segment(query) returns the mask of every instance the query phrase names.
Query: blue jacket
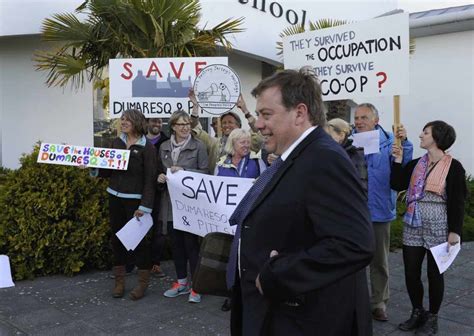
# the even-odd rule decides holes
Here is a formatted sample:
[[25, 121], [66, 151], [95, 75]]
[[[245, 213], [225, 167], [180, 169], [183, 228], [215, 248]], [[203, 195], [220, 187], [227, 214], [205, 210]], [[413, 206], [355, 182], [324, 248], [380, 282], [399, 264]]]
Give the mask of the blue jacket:
[[[379, 130], [380, 142], [380, 152], [371, 154], [365, 156], [368, 172], [368, 205], [372, 222], [388, 222], [396, 219], [396, 193], [390, 187], [390, 182], [391, 166], [393, 159], [391, 154], [391, 150], [394, 140], [394, 136], [391, 132], [386, 132], [381, 126], [377, 125], [375, 130]], [[411, 161], [413, 154], [413, 145], [409, 140], [402, 141], [403, 153], [403, 157], [402, 166]]]
[[217, 163], [215, 171], [215, 175], [219, 176], [238, 177], [251, 178], [255, 178], [259, 177], [261, 173], [266, 169], [265, 165], [260, 158], [258, 154], [251, 152], [242, 159], [237, 167], [232, 164], [232, 157], [229, 155], [221, 157]]

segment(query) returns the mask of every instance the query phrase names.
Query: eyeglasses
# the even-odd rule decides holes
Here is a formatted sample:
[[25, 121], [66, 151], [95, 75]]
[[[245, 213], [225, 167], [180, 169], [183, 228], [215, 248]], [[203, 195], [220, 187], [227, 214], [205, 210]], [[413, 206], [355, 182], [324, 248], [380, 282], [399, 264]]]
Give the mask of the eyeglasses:
[[190, 123], [176, 123], [173, 125], [178, 126], [181, 128], [189, 127], [190, 125]]

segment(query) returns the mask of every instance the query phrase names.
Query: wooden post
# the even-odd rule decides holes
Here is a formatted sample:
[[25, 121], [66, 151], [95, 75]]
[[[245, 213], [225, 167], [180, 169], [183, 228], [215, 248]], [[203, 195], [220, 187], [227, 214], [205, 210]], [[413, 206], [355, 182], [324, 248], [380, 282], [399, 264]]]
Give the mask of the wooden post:
[[221, 119], [219, 116], [217, 119], [217, 127], [216, 125], [217, 133], [217, 137], [220, 138], [222, 137]]
[[[393, 120], [394, 134], [395, 136], [397, 131], [399, 124], [400, 126], [400, 97], [399, 95], [395, 95], [393, 99], [393, 104], [394, 108], [393, 115]], [[398, 147], [399, 146], [401, 145], [401, 141], [400, 139], [395, 137], [395, 143]]]

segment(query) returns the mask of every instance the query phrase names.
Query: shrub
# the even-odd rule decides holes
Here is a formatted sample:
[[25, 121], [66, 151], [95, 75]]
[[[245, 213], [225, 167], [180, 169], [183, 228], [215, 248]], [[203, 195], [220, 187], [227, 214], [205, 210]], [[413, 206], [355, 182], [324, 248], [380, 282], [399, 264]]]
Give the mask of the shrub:
[[38, 145], [32, 153], [21, 158], [21, 168], [4, 174], [0, 188], [0, 253], [9, 255], [14, 277], [18, 280], [41, 275], [60, 273], [70, 275], [84, 268], [104, 268], [109, 266], [111, 258], [109, 246], [108, 203], [106, 193], [106, 181], [89, 177], [88, 171], [73, 167], [37, 163]]

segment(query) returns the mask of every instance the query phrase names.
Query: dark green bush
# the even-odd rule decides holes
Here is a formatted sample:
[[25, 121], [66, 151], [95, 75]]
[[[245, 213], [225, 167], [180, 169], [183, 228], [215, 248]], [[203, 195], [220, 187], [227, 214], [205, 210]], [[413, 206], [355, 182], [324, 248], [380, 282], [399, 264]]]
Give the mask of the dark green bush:
[[71, 275], [85, 268], [104, 268], [110, 265], [108, 213], [108, 199], [106, 195], [106, 181], [89, 177], [88, 171], [73, 167], [37, 163], [38, 145], [32, 153], [21, 158], [21, 169], [4, 173], [0, 186], [0, 252], [9, 256], [14, 277], [18, 280], [41, 275], [61, 273]]
[[[474, 241], [474, 179], [469, 176], [466, 181], [468, 189], [468, 196], [466, 201], [465, 214], [462, 236], [462, 241]], [[402, 218], [405, 211], [405, 204], [403, 199], [400, 196], [397, 202], [397, 218], [392, 222], [391, 227], [391, 240], [390, 244], [391, 249], [396, 249], [402, 247], [402, 237], [403, 225]]]

